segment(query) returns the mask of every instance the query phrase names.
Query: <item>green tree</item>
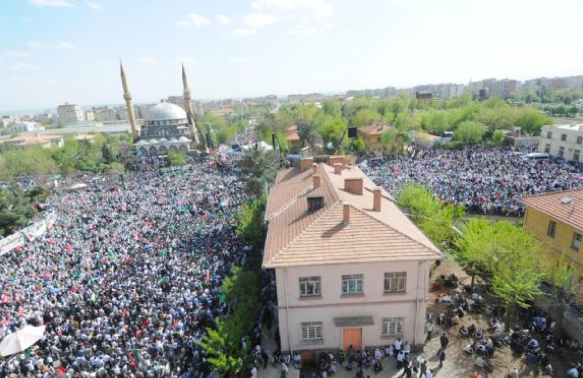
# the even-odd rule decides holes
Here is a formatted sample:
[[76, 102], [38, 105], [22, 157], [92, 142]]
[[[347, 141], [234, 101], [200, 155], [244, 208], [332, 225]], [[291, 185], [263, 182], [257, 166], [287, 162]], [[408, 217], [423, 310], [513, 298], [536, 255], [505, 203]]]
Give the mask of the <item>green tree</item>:
[[0, 189], [0, 236], [6, 236], [29, 224], [37, 213], [37, 211], [30, 198], [27, 198], [22, 192], [9, 190], [10, 189]]
[[496, 146], [500, 146], [504, 143], [505, 139], [505, 132], [502, 130], [495, 130], [492, 136], [492, 143]]
[[454, 140], [462, 142], [468, 144], [476, 144], [481, 142], [484, 135], [486, 131], [486, 127], [481, 123], [473, 121], [466, 121], [461, 123], [455, 131], [453, 136]]
[[261, 150], [249, 149], [245, 154], [242, 160], [241, 165], [243, 173], [247, 176], [246, 185], [247, 191], [256, 195], [262, 195], [267, 184], [274, 182], [278, 167], [276, 164], [277, 158], [274, 151], [267, 152], [259, 151]]
[[182, 166], [186, 164], [186, 155], [178, 151], [173, 150], [169, 150], [166, 159], [170, 165], [177, 166]]
[[236, 230], [237, 234], [245, 239], [259, 249], [265, 238], [265, 230], [263, 226], [264, 220], [263, 221], [266, 199], [264, 195], [242, 205], [236, 217], [237, 223]]
[[317, 131], [317, 124], [313, 121], [302, 119], [297, 122], [297, 132], [301, 139], [303, 141], [309, 145], [313, 149], [317, 149], [322, 143], [322, 139], [321, 135]]

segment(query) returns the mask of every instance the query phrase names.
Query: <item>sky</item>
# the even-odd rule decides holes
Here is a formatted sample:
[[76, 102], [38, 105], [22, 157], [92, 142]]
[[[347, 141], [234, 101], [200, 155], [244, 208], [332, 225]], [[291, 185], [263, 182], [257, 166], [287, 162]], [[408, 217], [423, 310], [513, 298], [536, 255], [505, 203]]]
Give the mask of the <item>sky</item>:
[[583, 45], [581, 25], [582, 0], [339, 0], [0, 0], [0, 110], [52, 108], [65, 102], [89, 105], [122, 103], [122, 89], [119, 76], [119, 59], [123, 62], [135, 104], [149, 102], [182, 93], [180, 63], [185, 64], [193, 97], [197, 99], [235, 98], [267, 95], [320, 92], [343, 92], [350, 89], [380, 88], [388, 86], [405, 87], [422, 84], [451, 82], [466, 83], [492, 77], [520, 79], [583, 74]]

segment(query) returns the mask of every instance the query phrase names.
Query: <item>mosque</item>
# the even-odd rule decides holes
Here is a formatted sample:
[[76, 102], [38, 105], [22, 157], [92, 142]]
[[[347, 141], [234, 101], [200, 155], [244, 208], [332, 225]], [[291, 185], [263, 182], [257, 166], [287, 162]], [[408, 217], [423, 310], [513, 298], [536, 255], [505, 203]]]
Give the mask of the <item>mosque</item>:
[[184, 65], [182, 67], [182, 76], [186, 111], [174, 104], [162, 101], [148, 110], [144, 118], [144, 124], [138, 129], [134, 110], [127, 80], [123, 67], [120, 62], [121, 77], [124, 94], [123, 96], [126, 103], [135, 148], [138, 156], [154, 156], [165, 155], [170, 151], [178, 151], [186, 154], [199, 146], [201, 139], [195, 123], [190, 91]]

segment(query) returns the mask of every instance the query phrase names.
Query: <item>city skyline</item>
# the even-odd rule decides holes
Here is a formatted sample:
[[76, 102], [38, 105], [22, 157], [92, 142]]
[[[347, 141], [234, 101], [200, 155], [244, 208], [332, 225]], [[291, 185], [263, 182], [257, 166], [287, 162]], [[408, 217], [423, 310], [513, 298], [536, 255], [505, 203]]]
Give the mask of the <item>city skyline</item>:
[[[402, 88], [429, 83], [466, 83], [491, 77], [524, 80], [544, 76], [548, 77], [579, 75], [583, 51], [577, 49], [577, 14], [583, 13], [583, 5], [573, 0], [560, 1], [551, 9], [543, 2], [518, 0], [509, 5], [498, 0], [463, 2], [459, 0], [446, 0], [438, 5], [422, 0], [375, 0], [354, 6], [348, 1], [302, 0], [259, 0], [244, 3], [229, 1], [218, 4], [196, 4], [178, 1], [169, 6], [160, 2], [136, 2], [49, 0], [21, 0], [0, 6], [0, 79], [3, 89], [0, 99], [0, 111], [53, 107], [66, 102], [82, 104], [119, 104], [123, 102], [118, 70], [119, 58], [123, 60], [135, 103], [146, 103], [181, 93], [180, 62], [184, 62], [190, 77], [193, 98], [198, 99], [237, 98], [310, 92], [341, 93], [351, 89], [377, 88], [389, 85]], [[503, 31], [495, 26], [506, 25]], [[534, 32], [543, 25], [544, 31]]]

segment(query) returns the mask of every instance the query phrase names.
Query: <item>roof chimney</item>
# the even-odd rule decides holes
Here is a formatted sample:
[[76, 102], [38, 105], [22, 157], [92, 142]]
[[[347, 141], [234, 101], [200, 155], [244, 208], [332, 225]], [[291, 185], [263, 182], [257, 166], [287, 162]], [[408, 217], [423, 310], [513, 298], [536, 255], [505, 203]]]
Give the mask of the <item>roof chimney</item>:
[[305, 158], [301, 158], [300, 161], [300, 168], [302, 172], [308, 169], [312, 166], [313, 162], [313, 158], [312, 157], [309, 157]]
[[343, 222], [344, 226], [348, 226], [350, 223], [350, 205], [348, 204], [344, 204], [343, 207]]
[[336, 163], [333, 165], [334, 169], [334, 173], [338, 175], [341, 175], [342, 171], [342, 164], [338, 163]]
[[345, 161], [345, 157], [343, 156], [334, 155], [329, 157], [329, 165], [333, 166], [338, 163], [339, 163], [343, 166], [341, 167], [344, 168], [346, 163]]
[[316, 163], [313, 163], [312, 166], [312, 172], [313, 174], [317, 174], [318, 172], [318, 168]]
[[377, 187], [373, 189], [373, 211], [380, 212], [381, 210], [381, 188], [379, 187]]
[[313, 184], [314, 188], [317, 188], [321, 186], [321, 179], [319, 175], [314, 174], [312, 177], [313, 177]]
[[362, 195], [363, 193], [363, 178], [346, 178], [344, 181], [344, 190], [350, 193], [357, 195]]

